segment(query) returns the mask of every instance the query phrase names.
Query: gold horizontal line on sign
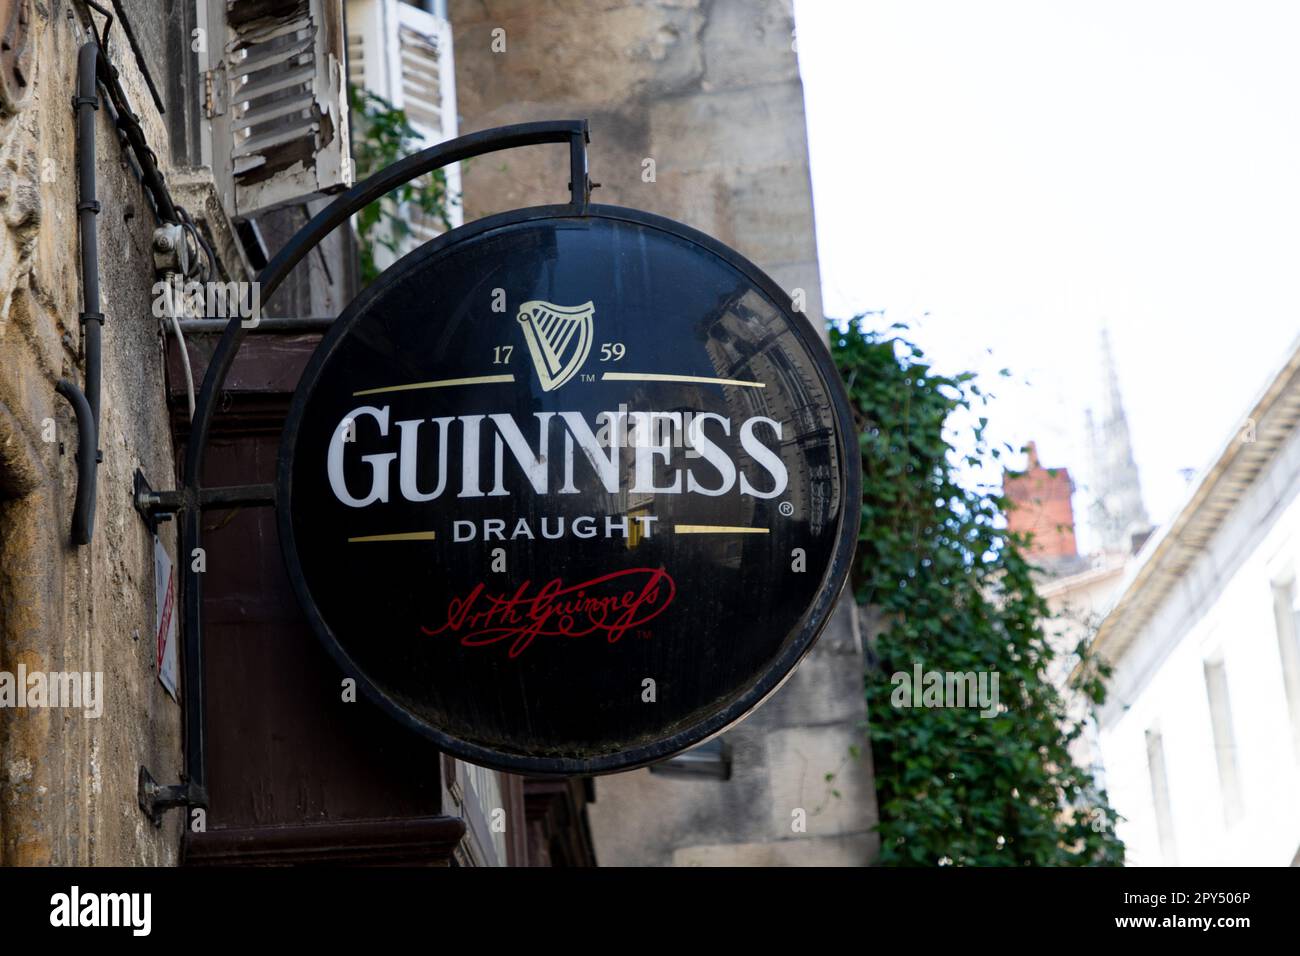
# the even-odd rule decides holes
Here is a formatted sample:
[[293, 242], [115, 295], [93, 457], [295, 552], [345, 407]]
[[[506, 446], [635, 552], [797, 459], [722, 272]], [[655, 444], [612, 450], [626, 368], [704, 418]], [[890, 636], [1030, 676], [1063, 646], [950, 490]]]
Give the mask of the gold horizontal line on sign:
[[356, 391], [352, 393], [354, 397], [384, 393], [482, 384], [509, 383], [515, 382], [513, 374], [503, 374], [430, 381]]
[[603, 380], [616, 381], [660, 381], [711, 384], [729, 385], [746, 387], [765, 388], [765, 383], [749, 381], [702, 376], [659, 373], [639, 373], [607, 372], [602, 375]]
[[728, 533], [743, 534], [768, 534], [770, 529], [743, 526], [700, 525], [683, 524], [674, 526], [674, 532], [680, 534], [724, 534]]
[[432, 531], [420, 531], [403, 533], [383, 534], [351, 537], [347, 539], [349, 543], [435, 540], [436, 532]]

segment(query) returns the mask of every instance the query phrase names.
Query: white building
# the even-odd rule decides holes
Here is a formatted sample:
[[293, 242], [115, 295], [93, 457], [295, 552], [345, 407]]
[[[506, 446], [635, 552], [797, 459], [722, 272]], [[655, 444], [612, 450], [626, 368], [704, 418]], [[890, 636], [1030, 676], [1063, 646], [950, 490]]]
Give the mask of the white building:
[[1124, 818], [1118, 833], [1127, 845], [1130, 865], [1292, 865], [1300, 863], [1300, 492], [1300, 344], [1193, 487], [1189, 499], [1175, 519], [1151, 538], [1127, 571], [1114, 605], [1102, 622], [1093, 647], [1115, 666], [1108, 699], [1097, 715], [1100, 747], [1111, 804]]

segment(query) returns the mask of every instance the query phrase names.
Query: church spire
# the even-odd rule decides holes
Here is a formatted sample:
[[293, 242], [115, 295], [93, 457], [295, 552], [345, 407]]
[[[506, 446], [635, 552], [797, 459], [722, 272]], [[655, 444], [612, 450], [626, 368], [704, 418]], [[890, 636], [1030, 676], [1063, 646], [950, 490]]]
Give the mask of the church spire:
[[1131, 446], [1129, 430], [1123, 406], [1118, 376], [1107, 328], [1101, 334], [1101, 354], [1103, 398], [1100, 420], [1094, 420], [1091, 410], [1087, 412], [1087, 427], [1091, 453], [1091, 483], [1092, 501], [1089, 511], [1089, 522], [1102, 550], [1108, 552], [1129, 552], [1132, 547], [1133, 536], [1149, 530], [1150, 524], [1142, 499], [1139, 477]]

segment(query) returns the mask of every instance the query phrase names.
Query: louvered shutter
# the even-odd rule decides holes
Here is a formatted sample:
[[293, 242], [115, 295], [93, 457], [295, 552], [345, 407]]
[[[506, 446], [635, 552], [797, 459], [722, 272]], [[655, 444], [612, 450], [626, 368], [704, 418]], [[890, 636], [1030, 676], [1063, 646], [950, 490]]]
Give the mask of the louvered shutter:
[[203, 159], [212, 167], [227, 210], [234, 216], [244, 217], [334, 192], [352, 184], [344, 71], [342, 0], [200, 0], [200, 22], [207, 22], [209, 41], [200, 56], [208, 134]]
[[[424, 134], [427, 146], [459, 136], [455, 82], [454, 58], [451, 25], [447, 20], [428, 14], [406, 4], [398, 3], [401, 21], [399, 35], [404, 106], [412, 124]], [[454, 228], [462, 223], [460, 165], [456, 164], [446, 170], [449, 201], [449, 217]], [[413, 228], [427, 240], [441, 231], [441, 224], [430, 223], [418, 213], [413, 217]]]
[[[411, 126], [420, 134], [419, 149], [458, 136], [452, 33], [449, 21], [399, 0], [347, 0], [348, 41], [348, 80], [403, 110]], [[412, 230], [403, 253], [436, 236], [445, 228], [442, 223], [412, 209], [406, 219]], [[446, 169], [449, 202], [448, 214], [454, 227], [462, 222], [460, 169], [458, 164]], [[389, 265], [387, 250], [376, 250], [378, 265]]]

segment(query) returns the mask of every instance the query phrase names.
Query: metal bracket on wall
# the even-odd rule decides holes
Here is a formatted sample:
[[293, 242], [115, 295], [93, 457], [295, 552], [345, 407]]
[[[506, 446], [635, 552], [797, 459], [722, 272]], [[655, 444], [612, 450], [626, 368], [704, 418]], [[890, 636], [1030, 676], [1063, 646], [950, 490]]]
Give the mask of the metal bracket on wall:
[[171, 519], [175, 510], [164, 510], [161, 505], [162, 497], [160, 493], [154, 492], [141, 470], [137, 469], [134, 474], [133, 487], [133, 505], [148, 526], [151, 533], [156, 534], [159, 521]]
[[155, 534], [158, 522], [168, 520], [184, 510], [196, 507], [200, 510], [209, 510], [275, 506], [275, 486], [267, 484], [197, 488], [157, 491], [153, 489], [141, 471], [137, 469], [134, 479], [133, 506]]
[[146, 768], [142, 765], [139, 770], [138, 783], [138, 806], [148, 816], [155, 827], [160, 827], [165, 811], [172, 808], [194, 806], [205, 807], [207, 803], [206, 789], [187, 783], [165, 786], [158, 784]]
[[[171, 519], [183, 511], [275, 505], [274, 487], [269, 485], [230, 486], [211, 488], [158, 491], [153, 489], [141, 470], [136, 469], [133, 483], [133, 505], [153, 534], [157, 534], [158, 522]], [[160, 785], [145, 766], [140, 766], [138, 778], [138, 805], [155, 826], [160, 826], [166, 810], [179, 807], [206, 807], [207, 791], [201, 782], [188, 781], [168, 786]], [[202, 741], [190, 736], [187, 730], [186, 748], [202, 752]], [[194, 705], [187, 700], [185, 715], [187, 728], [195, 727], [191, 709]], [[190, 661], [191, 645], [187, 642], [185, 651], [187, 680], [192, 678]], [[198, 705], [202, 706], [202, 693], [186, 689], [183, 694], [198, 697]], [[193, 586], [188, 572], [185, 577], [188, 587]]]

